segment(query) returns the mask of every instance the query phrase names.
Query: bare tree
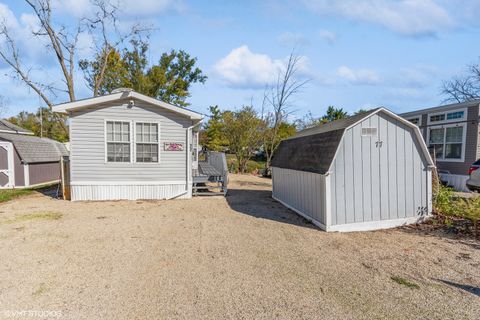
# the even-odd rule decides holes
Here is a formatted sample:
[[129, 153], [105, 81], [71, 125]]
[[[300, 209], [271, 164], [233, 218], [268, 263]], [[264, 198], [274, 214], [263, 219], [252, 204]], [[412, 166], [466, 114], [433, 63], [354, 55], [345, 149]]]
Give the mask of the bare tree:
[[292, 107], [293, 99], [309, 81], [309, 79], [300, 79], [298, 74], [299, 70], [299, 64], [301, 63], [302, 57], [296, 54], [294, 49], [290, 54], [284, 69], [278, 72], [276, 83], [272, 86], [265, 89], [262, 105], [262, 117], [266, 124], [266, 130], [263, 143], [266, 156], [266, 168], [269, 169], [273, 154], [280, 142], [279, 133], [282, 123], [286, 122], [288, 115], [292, 113]]
[[0, 117], [4, 117], [7, 112], [8, 112], [8, 108], [7, 103], [8, 105], [8, 99], [6, 98], [2, 95], [0, 95]]
[[467, 67], [467, 71], [465, 74], [454, 77], [451, 79], [444, 82], [442, 86], [442, 92], [446, 97], [445, 102], [461, 102], [468, 101], [480, 98], [480, 64], [473, 64]]
[[[33, 66], [29, 66], [21, 60], [22, 55], [16, 42], [13, 32], [9, 27], [6, 21], [0, 22], [0, 37], [4, 38], [5, 44], [0, 50], [0, 56], [11, 68], [13, 77], [21, 81], [36, 93], [45, 103], [49, 108], [54, 104], [53, 99], [57, 97], [59, 93], [67, 94], [70, 101], [74, 101], [76, 97], [75, 92], [75, 77], [79, 35], [83, 32], [90, 32], [94, 41], [94, 47], [97, 55], [103, 57], [103, 68], [105, 68], [109, 52], [128, 37], [142, 31], [138, 26], [134, 26], [129, 33], [121, 36], [116, 27], [118, 8], [108, 0], [90, 0], [94, 9], [92, 15], [80, 18], [74, 23], [75, 27], [70, 27], [64, 24], [58, 24], [54, 19], [54, 13], [50, 0], [25, 0], [37, 19], [39, 27], [31, 32], [36, 41], [47, 40], [47, 50], [54, 56], [62, 75], [63, 85], [59, 87], [57, 82], [50, 82], [46, 79], [36, 80], [32, 75]], [[103, 80], [101, 75], [96, 81], [99, 87]]]

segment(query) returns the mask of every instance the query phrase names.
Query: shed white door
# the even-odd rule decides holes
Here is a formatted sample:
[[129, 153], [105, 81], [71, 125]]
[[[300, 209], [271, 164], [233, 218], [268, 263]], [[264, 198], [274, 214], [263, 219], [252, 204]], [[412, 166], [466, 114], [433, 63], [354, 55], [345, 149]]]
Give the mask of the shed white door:
[[9, 188], [14, 187], [14, 168], [13, 145], [9, 142], [0, 142], [0, 188]]

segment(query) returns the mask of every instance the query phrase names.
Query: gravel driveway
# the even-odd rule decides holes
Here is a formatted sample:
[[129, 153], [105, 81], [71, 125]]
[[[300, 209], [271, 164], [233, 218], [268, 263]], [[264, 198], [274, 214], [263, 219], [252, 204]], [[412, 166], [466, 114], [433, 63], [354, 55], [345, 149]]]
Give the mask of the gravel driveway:
[[68, 202], [37, 194], [0, 205], [0, 319], [42, 318], [57, 319], [156, 319], [167, 318], [190, 319], [300, 319], [478, 319], [480, 311], [480, 243], [411, 229], [400, 229], [364, 233], [330, 234], [320, 231], [270, 198], [270, 180], [249, 176], [232, 176], [228, 197], [209, 197], [168, 201]]

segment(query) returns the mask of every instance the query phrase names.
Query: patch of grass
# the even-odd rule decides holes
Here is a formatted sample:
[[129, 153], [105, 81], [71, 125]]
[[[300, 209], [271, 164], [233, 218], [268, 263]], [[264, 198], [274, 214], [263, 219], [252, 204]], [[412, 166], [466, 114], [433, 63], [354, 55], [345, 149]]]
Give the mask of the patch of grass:
[[9, 201], [15, 198], [26, 195], [30, 194], [35, 190], [31, 189], [6, 189], [4, 190], [0, 190], [0, 203]]
[[36, 290], [31, 294], [36, 297], [41, 295], [48, 290], [48, 288], [45, 283], [40, 283], [40, 284]]
[[13, 223], [29, 221], [34, 220], [57, 220], [61, 218], [64, 215], [58, 212], [36, 212], [38, 213], [34, 213], [16, 216], [16, 217], [12, 219], [6, 220], [0, 223], [7, 224], [13, 224]]
[[420, 287], [419, 285], [408, 280], [404, 278], [397, 276], [392, 276], [391, 279], [397, 283], [408, 287], [412, 289], [419, 289]]

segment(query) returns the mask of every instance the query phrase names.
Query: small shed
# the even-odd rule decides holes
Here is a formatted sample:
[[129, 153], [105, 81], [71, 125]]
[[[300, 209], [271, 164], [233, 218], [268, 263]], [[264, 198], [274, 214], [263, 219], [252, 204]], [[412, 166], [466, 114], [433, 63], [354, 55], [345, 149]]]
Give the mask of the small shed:
[[434, 165], [418, 127], [410, 122], [384, 108], [378, 108], [361, 114], [303, 130], [293, 137], [282, 141], [275, 153], [272, 162], [273, 198], [312, 222], [325, 231], [361, 231], [388, 228], [416, 222], [431, 214], [432, 206], [432, 169]]
[[68, 156], [68, 152], [62, 143], [46, 138], [35, 137], [32, 132], [15, 125], [5, 120], [0, 120], [0, 189], [32, 187], [60, 182], [60, 161], [63, 156]]

